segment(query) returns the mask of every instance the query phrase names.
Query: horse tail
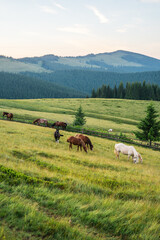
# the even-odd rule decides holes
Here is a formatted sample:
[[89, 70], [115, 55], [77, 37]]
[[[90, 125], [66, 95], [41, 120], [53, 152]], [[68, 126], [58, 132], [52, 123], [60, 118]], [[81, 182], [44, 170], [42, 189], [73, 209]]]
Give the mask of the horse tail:
[[90, 139], [88, 137], [88, 143], [90, 146], [90, 150], [93, 150], [93, 146]]
[[87, 148], [83, 140], [81, 140], [82, 144], [82, 146], [85, 152], [87, 153]]

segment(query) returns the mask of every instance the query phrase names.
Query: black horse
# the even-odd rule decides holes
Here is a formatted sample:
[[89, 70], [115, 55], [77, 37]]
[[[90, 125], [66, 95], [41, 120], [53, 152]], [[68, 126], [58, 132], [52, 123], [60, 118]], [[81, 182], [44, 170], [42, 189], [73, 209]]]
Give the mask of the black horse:
[[54, 135], [55, 141], [59, 143], [60, 136], [64, 136], [61, 134], [60, 135], [59, 129], [56, 129], [55, 133], [54, 131]]

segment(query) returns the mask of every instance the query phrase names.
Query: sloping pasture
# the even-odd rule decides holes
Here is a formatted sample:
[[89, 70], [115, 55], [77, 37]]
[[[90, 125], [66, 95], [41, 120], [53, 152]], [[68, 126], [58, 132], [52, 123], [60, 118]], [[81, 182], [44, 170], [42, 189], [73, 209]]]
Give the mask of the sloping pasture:
[[94, 147], [94, 151], [88, 151], [87, 155], [84, 151], [77, 152], [76, 147], [69, 151], [67, 138], [75, 133], [60, 131], [64, 135], [60, 140], [60, 144], [55, 144], [53, 137], [53, 129], [7, 121], [0, 121], [0, 148], [1, 146], [0, 156], [0, 239], [11, 239], [15, 240], [26, 239], [37, 240], [43, 239], [47, 240], [56, 239], [77, 239], [100, 240], [104, 239], [111, 240], [125, 239], [132, 240], [150, 239], [159, 240], [160, 232], [160, 157], [159, 151], [137, 147], [136, 148], [142, 155], [144, 160], [142, 164], [133, 164], [131, 158], [129, 162], [126, 156], [121, 156], [119, 161], [116, 159], [113, 152], [115, 142], [95, 137], [90, 137]]
[[[37, 118], [46, 118], [49, 122], [60, 121], [64, 121], [71, 125], [75, 117], [75, 113], [80, 105], [81, 105], [85, 114], [87, 122], [84, 127], [88, 129], [96, 130], [101, 131], [108, 131], [111, 127], [114, 131], [114, 134], [122, 132], [122, 133], [126, 133], [131, 136], [131, 133], [137, 129], [137, 125], [141, 118], [145, 117], [145, 111], [150, 101], [120, 100], [122, 99], [50, 99], [16, 100], [8, 100], [0, 100], [0, 114], [1, 116], [3, 111], [12, 112], [14, 113], [14, 119], [19, 120], [31, 122]], [[159, 102], [154, 102], [154, 105], [160, 116], [160, 106]]]

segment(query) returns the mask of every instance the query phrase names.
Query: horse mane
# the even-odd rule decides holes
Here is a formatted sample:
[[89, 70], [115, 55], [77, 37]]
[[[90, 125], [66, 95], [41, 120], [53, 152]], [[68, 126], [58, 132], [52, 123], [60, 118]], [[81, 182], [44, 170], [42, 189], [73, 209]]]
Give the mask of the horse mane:
[[40, 119], [37, 119], [33, 121], [33, 125], [35, 123]]

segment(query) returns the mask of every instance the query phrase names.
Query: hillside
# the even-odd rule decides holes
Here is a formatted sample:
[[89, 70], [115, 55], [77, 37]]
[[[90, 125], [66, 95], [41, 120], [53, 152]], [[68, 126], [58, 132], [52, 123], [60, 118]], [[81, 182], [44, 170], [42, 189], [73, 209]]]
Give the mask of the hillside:
[[132, 160], [127, 161], [127, 156], [122, 155], [119, 160], [115, 158], [113, 151], [116, 142], [109, 140], [94, 137], [90, 137], [94, 147], [94, 151], [88, 151], [87, 155], [83, 150], [78, 152], [75, 145], [70, 152], [68, 147], [67, 138], [76, 133], [61, 131], [64, 136], [60, 138], [60, 143], [56, 144], [53, 139], [53, 129], [18, 123], [7, 121], [0, 121], [0, 148], [1, 146], [0, 158], [0, 238], [7, 240], [22, 240], [26, 239], [35, 240], [63, 239], [68, 240], [135, 240], [139, 239], [143, 240], [150, 239], [159, 240], [159, 220], [160, 204], [159, 191], [160, 173], [159, 169], [160, 165], [160, 157], [159, 152], [140, 147], [136, 147], [137, 151], [141, 153], [143, 160], [143, 164], [133, 164]]
[[52, 54], [46, 55], [39, 57], [31, 57], [15, 59], [14, 58], [1, 56], [0, 59], [0, 71], [11, 72], [15, 73], [22, 72], [34, 72], [38, 73], [43, 72], [53, 72], [57, 70], [72, 70], [76, 69], [85, 70], [104, 71], [111, 72], [119, 72], [123, 73], [130, 72], [158, 71], [160, 70], [160, 60], [155, 58], [132, 52], [119, 50], [114, 52], [107, 53], [91, 54], [84, 56], [70, 57], [64, 57], [56, 56]]
[[[92, 130], [104, 132], [108, 132], [108, 129], [112, 128], [114, 134], [118, 134], [122, 133], [126, 134], [132, 138], [133, 137], [132, 132], [136, 130], [138, 123], [145, 114], [147, 107], [151, 101], [135, 100], [113, 99], [97, 99], [89, 98], [73, 99], [68, 98], [64, 99], [36, 99], [12, 100], [0, 99], [0, 107], [1, 105], [0, 114], [2, 119], [2, 111], [13, 112], [15, 120], [26, 121], [31, 123], [34, 119], [41, 118], [45, 118], [51, 123], [56, 121], [60, 121], [67, 122], [68, 126], [72, 126], [75, 116], [75, 114], [79, 106], [81, 105], [87, 121], [83, 128]], [[160, 105], [158, 101], [154, 101], [154, 105], [158, 113], [160, 121]]]
[[57, 84], [46, 81], [44, 81], [40, 79], [33, 78], [18, 74], [15, 74], [0, 72], [0, 98], [16, 99], [33, 98], [56, 98], [79, 97], [84, 97], [84, 94], [83, 94], [78, 91], [71, 89], [67, 87], [58, 86]]
[[109, 53], [90, 54], [85, 56], [71, 57], [60, 57], [53, 55], [48, 55], [40, 57], [28, 58], [16, 59], [19, 61], [21, 61], [25, 63], [32, 63], [37, 64], [41, 63], [42, 64], [40, 65], [49, 70], [56, 70], [79, 69], [90, 69], [98, 71], [100, 70], [114, 72], [133, 72], [152, 71], [156, 71], [160, 70], [160, 60], [153, 58], [141, 54], [120, 50], [122, 51], [117, 51]]
[[10, 57], [0, 56], [0, 72], [5, 72], [16, 73], [29, 71], [30, 72], [35, 72], [39, 73], [44, 72], [51, 72], [42, 67], [38, 64], [26, 63], [21, 62], [15, 59]]
[[122, 81], [124, 85], [128, 82], [140, 82], [142, 83], [145, 79], [146, 83], [152, 83], [156, 84], [160, 86], [160, 71], [154, 72], [124, 73], [102, 72], [98, 71], [80, 70], [63, 70], [61, 71], [56, 71], [53, 73], [42, 73], [38, 74], [32, 73], [25, 73], [26, 75], [45, 80], [64, 86], [73, 88], [76, 90], [83, 92], [87, 94], [91, 94], [92, 88], [96, 89], [100, 87], [104, 84], [108, 85], [108, 84], [113, 88], [116, 83], [117, 87]]

